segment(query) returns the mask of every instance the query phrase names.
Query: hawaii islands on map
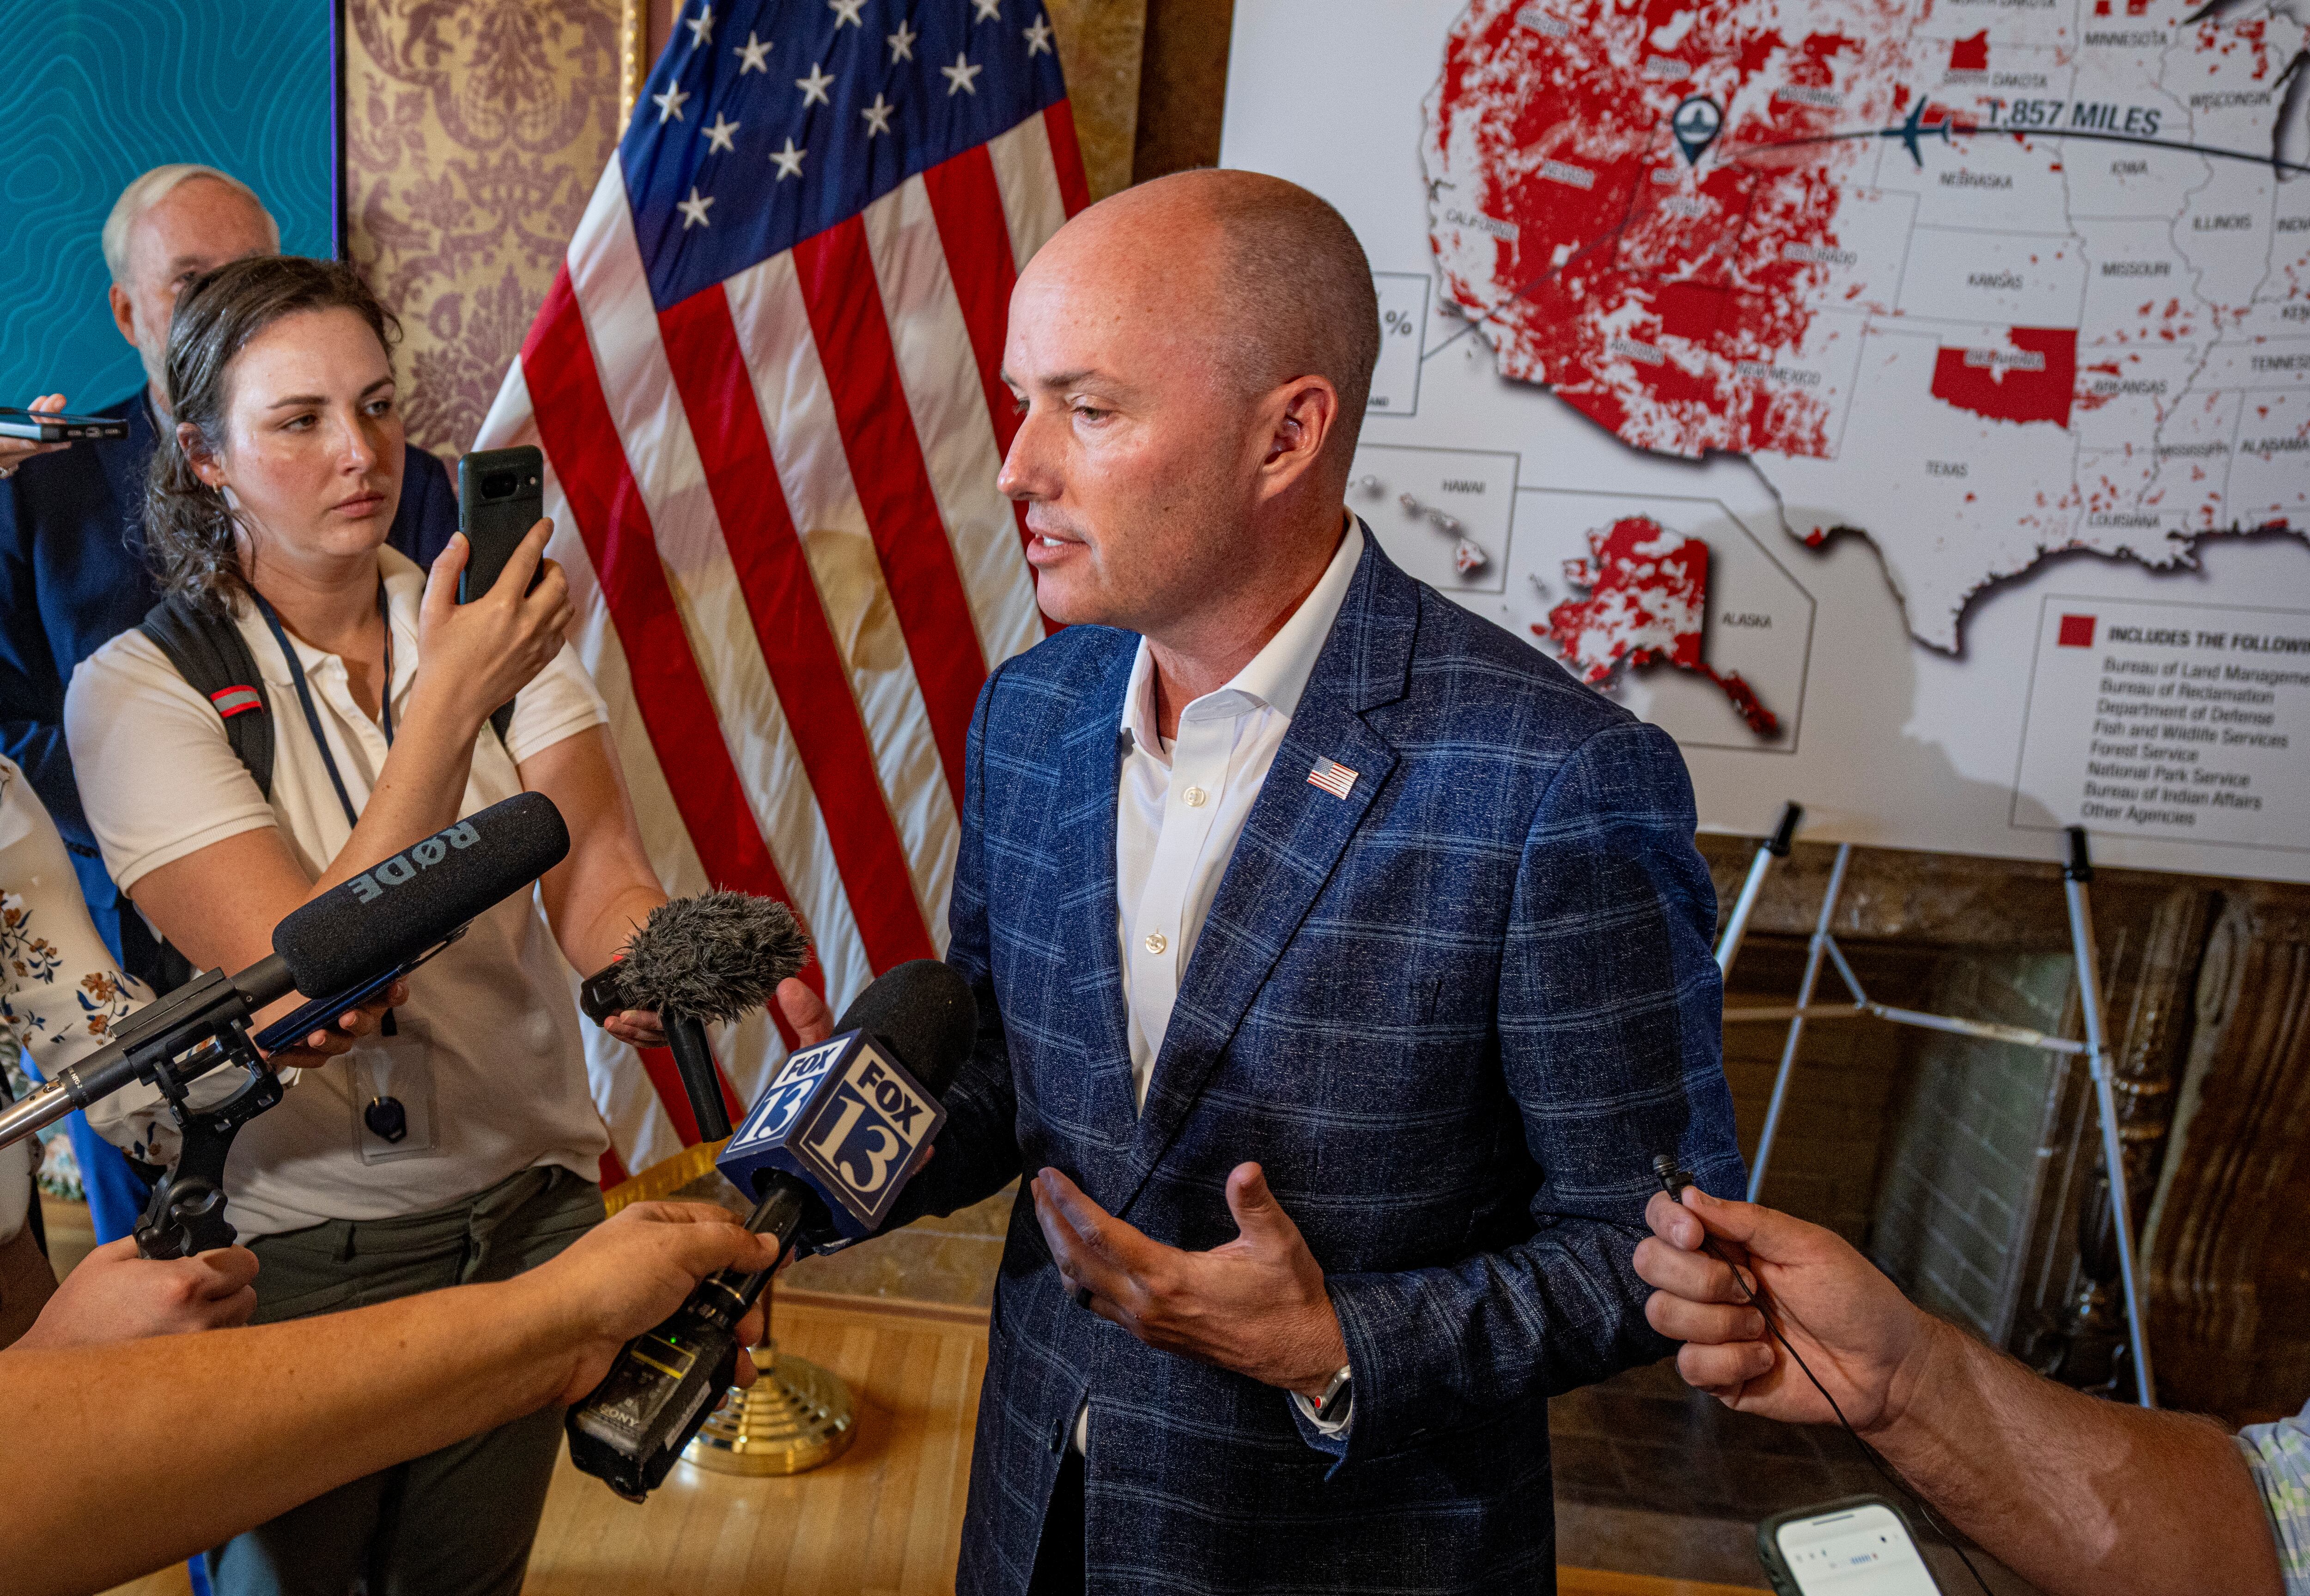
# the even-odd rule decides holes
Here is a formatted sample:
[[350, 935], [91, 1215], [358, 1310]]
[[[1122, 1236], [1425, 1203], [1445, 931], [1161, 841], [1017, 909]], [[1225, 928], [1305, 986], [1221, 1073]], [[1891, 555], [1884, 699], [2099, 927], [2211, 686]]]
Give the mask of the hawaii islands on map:
[[[2168, 0], [1474, 0], [1454, 23], [1423, 111], [1429, 225], [1446, 305], [1482, 333], [1507, 377], [1540, 385], [1629, 446], [1675, 456], [1743, 454], [1774, 489], [1791, 532], [1812, 544], [1850, 529], [1875, 547], [1918, 643], [1956, 655], [1973, 599], [2058, 552], [2083, 550], [2164, 570], [2192, 568], [2207, 536], [2310, 528], [2310, 177], [2302, 142], [2310, 74], [2298, 0], [2184, 6]], [[1770, 714], [1705, 666], [1698, 626], [1678, 629], [1707, 551], [1664, 528], [1623, 523], [1592, 532], [1582, 595], [1551, 611], [1547, 629], [1570, 666], [1599, 681], [1648, 658], [1710, 674], [1761, 735]]]

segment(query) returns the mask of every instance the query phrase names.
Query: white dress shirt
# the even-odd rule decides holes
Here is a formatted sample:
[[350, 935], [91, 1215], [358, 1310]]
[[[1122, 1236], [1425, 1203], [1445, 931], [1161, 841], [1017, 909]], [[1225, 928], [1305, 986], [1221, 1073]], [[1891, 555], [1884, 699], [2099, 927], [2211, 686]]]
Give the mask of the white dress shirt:
[[[1116, 823], [1116, 882], [1123, 975], [1135, 1105], [1142, 1110], [1182, 978], [1220, 883], [1347, 594], [1365, 544], [1359, 523], [1349, 514], [1341, 543], [1319, 581], [1277, 633], [1231, 681], [1183, 707], [1175, 741], [1159, 736], [1154, 660], [1142, 637], [1125, 698], [1121, 727], [1129, 742], [1119, 773]], [[1076, 1445], [1087, 1452], [1088, 1406], [1076, 1426]], [[1351, 1414], [1323, 1427], [1329, 1435], [1345, 1432]], [[1312, 1420], [1313, 1406], [1293, 1393]]]

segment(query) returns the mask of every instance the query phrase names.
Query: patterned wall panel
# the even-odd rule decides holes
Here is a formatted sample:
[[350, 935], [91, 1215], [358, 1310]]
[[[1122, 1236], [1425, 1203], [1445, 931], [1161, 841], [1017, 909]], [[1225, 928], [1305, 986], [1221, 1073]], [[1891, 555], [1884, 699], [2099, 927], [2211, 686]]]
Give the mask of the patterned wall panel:
[[260, 192], [282, 225], [285, 249], [322, 256], [331, 253], [330, 0], [0, 0], [0, 36], [8, 69], [0, 75], [0, 126], [9, 130], [0, 176], [0, 403], [22, 404], [38, 393], [62, 390], [82, 409], [123, 398], [143, 380], [135, 352], [117, 334], [104, 299], [109, 280], [99, 247], [101, 225], [118, 193], [135, 176], [160, 163], [195, 160], [232, 172]]
[[347, 187], [351, 255], [404, 323], [401, 363], [411, 440], [448, 457], [468, 447], [547, 290], [616, 138], [620, 0], [346, 0]]

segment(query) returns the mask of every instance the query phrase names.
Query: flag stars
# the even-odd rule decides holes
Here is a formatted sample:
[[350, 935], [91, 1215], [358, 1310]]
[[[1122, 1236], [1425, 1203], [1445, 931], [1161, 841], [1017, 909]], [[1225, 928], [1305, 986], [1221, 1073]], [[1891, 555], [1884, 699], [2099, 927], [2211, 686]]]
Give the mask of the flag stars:
[[767, 73], [767, 58], [773, 48], [773, 41], [761, 41], [751, 29], [746, 44], [733, 50], [733, 54], [741, 57], [740, 75], [757, 71]]
[[1000, 0], [972, 0], [977, 13], [973, 22], [1000, 21]]
[[938, 68], [950, 82], [949, 97], [960, 92], [976, 94], [975, 79], [986, 68], [968, 64], [966, 53], [959, 52], [956, 64]]
[[769, 160], [778, 167], [777, 181], [782, 182], [788, 177], [802, 178], [802, 166], [803, 158], [808, 152], [806, 149], [798, 149], [789, 135], [783, 150], [770, 152]]
[[671, 84], [666, 91], [649, 97], [661, 110], [660, 121], [662, 126], [668, 120], [683, 120], [682, 107], [691, 96], [677, 84]]
[[1053, 53], [1053, 32], [1046, 17], [1038, 16], [1035, 23], [1022, 30], [1028, 44], [1028, 52], [1030, 57], [1038, 54]]
[[734, 134], [741, 128], [741, 124], [728, 120], [725, 115], [717, 114], [716, 123], [700, 130], [709, 143], [709, 151], [732, 152]]
[[836, 13], [835, 26], [838, 30], [846, 22], [855, 26], [862, 26], [860, 13], [866, 0], [828, 0], [829, 9]]
[[683, 216], [683, 228], [685, 231], [693, 226], [709, 226], [707, 212], [715, 202], [711, 197], [701, 198], [697, 189], [693, 185], [687, 199], [677, 203], [677, 209]]
[[693, 32], [693, 49], [710, 42], [715, 18], [711, 4], [703, 5], [698, 17], [686, 20], [683, 24]]
[[911, 62], [914, 58], [913, 48], [919, 37], [918, 33], [912, 30], [907, 21], [902, 18], [899, 30], [886, 37], [893, 62], [903, 60]]
[[805, 92], [804, 107], [813, 104], [831, 104], [828, 88], [835, 80], [834, 75], [824, 73], [821, 63], [813, 63], [812, 73], [809, 77], [795, 80], [795, 85]]
[[868, 126], [867, 135], [870, 139], [877, 134], [890, 133], [890, 119], [896, 108], [879, 91], [873, 104], [863, 109], [861, 114]]

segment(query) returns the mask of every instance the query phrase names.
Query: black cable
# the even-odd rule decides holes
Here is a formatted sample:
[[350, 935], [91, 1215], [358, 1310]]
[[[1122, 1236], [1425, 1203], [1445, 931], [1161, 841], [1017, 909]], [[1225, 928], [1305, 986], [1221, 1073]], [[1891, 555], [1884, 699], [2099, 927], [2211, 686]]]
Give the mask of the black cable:
[[[1771, 1313], [1744, 1281], [1740, 1266], [1718, 1251], [1704, 1227], [1701, 1248], [1707, 1254], [1726, 1265], [1746, 1304], [1758, 1311], [1772, 1337], [1790, 1357], [1827, 1404], [1847, 1436], [1880, 1476], [1913, 1504], [1930, 1527], [1946, 1541], [1986, 1596], [1996, 1594], [1967, 1554], [1958, 1536], [1940, 1520], [1922, 1496], [1856, 1432], [1836, 1401], [1785, 1336]], [[1669, 1158], [1669, 1168], [1660, 1168], [1656, 1158], [1656, 1168], [1672, 1201], [1677, 1201], [1680, 1184], [1697, 1184]]]

